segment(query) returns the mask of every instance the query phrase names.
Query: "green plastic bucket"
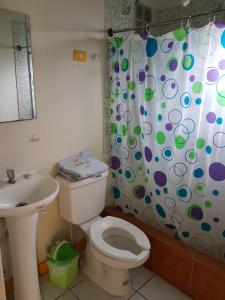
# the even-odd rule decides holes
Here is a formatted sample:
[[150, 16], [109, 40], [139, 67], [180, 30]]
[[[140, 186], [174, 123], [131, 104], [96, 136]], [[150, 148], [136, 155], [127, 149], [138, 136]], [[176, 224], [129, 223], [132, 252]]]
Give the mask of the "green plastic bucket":
[[79, 255], [78, 251], [77, 251], [71, 247], [72, 248], [65, 247], [65, 253], [63, 253], [63, 248], [60, 257], [62, 259], [53, 259], [52, 257], [48, 256], [47, 257], [47, 262], [49, 270], [49, 280], [54, 284], [62, 288], [66, 288], [67, 287], [76, 279], [78, 271], [78, 261]]

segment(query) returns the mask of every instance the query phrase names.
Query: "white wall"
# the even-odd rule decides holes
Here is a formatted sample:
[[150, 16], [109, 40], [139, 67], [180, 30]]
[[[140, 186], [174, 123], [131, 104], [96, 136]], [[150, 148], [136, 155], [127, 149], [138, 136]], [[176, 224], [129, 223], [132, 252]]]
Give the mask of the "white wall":
[[[104, 0], [4, 0], [0, 0], [0, 8], [12, 10], [30, 15], [34, 64], [34, 76], [36, 93], [38, 120], [24, 121], [0, 124], [0, 176], [4, 175], [7, 168], [15, 168], [17, 173], [24, 170], [34, 168], [43, 168], [54, 175], [55, 170], [55, 163], [66, 156], [77, 153], [85, 148], [90, 147], [94, 150], [98, 157], [102, 159], [103, 113], [103, 71], [104, 49], [103, 33], [104, 25]], [[56, 200], [49, 208], [47, 215], [41, 215], [38, 230], [38, 257], [39, 261], [45, 260], [46, 247], [54, 237], [63, 237], [68, 228], [59, 216], [58, 204]], [[72, 59], [73, 48], [85, 50], [90, 54], [95, 53], [100, 54], [100, 62], [75, 63]], [[38, 134], [41, 139], [37, 142], [31, 142], [31, 134]]]

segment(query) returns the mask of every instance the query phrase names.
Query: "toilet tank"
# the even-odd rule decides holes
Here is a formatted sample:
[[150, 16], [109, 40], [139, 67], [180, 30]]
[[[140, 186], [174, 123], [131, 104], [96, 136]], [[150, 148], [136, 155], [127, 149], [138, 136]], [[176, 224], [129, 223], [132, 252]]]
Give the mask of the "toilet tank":
[[74, 182], [71, 182], [59, 175], [56, 178], [60, 184], [59, 195], [59, 203], [60, 213], [61, 217], [71, 223], [78, 225], [83, 223], [99, 215], [103, 209], [105, 204], [106, 188], [107, 179], [108, 171], [106, 171], [99, 175]]

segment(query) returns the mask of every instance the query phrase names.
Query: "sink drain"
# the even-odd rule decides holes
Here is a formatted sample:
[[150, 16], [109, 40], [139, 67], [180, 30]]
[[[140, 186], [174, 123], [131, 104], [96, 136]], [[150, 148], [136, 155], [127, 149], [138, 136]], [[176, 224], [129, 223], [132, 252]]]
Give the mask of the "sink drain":
[[20, 202], [18, 203], [17, 203], [15, 207], [20, 207], [28, 205], [28, 203], [26, 202]]

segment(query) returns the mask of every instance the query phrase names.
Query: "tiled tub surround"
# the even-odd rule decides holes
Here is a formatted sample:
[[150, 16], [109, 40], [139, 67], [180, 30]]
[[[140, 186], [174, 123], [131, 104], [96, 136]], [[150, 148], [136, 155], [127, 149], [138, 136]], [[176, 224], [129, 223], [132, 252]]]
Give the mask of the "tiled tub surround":
[[[124, 219], [132, 223], [141, 229], [149, 237], [151, 244], [151, 248], [150, 257], [145, 266], [157, 275], [161, 277], [187, 295], [197, 300], [225, 300], [225, 267], [223, 263], [220, 263], [205, 254], [191, 248], [185, 244], [177, 240], [170, 237], [161, 231], [139, 220], [129, 216], [121, 211], [121, 210], [114, 207], [106, 207], [104, 210], [103, 215], [110, 215]], [[161, 298], [161, 300], [167, 300], [170, 298]]]

